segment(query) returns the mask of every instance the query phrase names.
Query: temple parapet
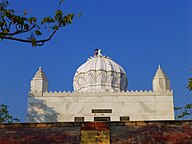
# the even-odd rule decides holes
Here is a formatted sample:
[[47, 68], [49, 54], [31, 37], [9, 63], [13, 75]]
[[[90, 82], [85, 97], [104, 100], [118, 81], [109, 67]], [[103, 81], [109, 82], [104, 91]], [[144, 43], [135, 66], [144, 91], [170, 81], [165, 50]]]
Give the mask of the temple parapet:
[[135, 90], [136, 91], [130, 90], [132, 91], [121, 92], [94, 92], [95, 93], [91, 92], [87, 92], [85, 93], [81, 92], [77, 92], [63, 91], [64, 92], [58, 91], [59, 92], [55, 91], [54, 92], [52, 91], [47, 92], [42, 93], [42, 95], [40, 93], [36, 93], [36, 95], [29, 95], [31, 96], [83, 96], [81, 95], [86, 96], [97, 96], [101, 95], [101, 93], [102, 93], [102, 97], [103, 96], [109, 95], [113, 96], [112, 95], [116, 96], [118, 95], [133, 96], [131, 95], [140, 96], [145, 96], [143, 95], [149, 96], [153, 96], [168, 95], [172, 96], [173, 95], [173, 91], [171, 90], [170, 92], [170, 90], [158, 92], [159, 91], [154, 92], [150, 90], [148, 91], [144, 90], [146, 91], [139, 90], [141, 91]]

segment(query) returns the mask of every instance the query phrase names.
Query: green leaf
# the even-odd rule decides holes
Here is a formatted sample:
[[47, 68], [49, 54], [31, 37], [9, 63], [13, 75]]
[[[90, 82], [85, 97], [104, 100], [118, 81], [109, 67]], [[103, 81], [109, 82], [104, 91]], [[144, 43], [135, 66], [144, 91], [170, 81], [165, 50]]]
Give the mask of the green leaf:
[[187, 87], [191, 92], [192, 88], [192, 78], [189, 78], [188, 81], [188, 85]]
[[[25, 17], [21, 17], [21, 19], [23, 22], [29, 20]], [[36, 20], [35, 19], [35, 21], [36, 21]]]
[[78, 13], [78, 18], [81, 18], [82, 14], [83, 13]]
[[2, 27], [6, 24], [4, 22], [0, 22], [0, 27]]
[[25, 9], [24, 11], [24, 16], [28, 15], [27, 14], [27, 11]]
[[8, 32], [8, 30], [3, 29], [2, 32], [3, 34], [7, 34]]
[[47, 18], [43, 18], [41, 24], [43, 24], [47, 22]]
[[185, 105], [185, 109], [191, 109], [192, 107], [192, 102], [191, 104], [187, 104]]
[[56, 25], [51, 28], [54, 30], [58, 28], [59, 27]]
[[31, 41], [31, 43], [33, 47], [37, 46], [36, 42], [36, 38], [32, 38]]
[[63, 23], [62, 23], [64, 27], [66, 24], [71, 24], [72, 22], [72, 20], [74, 16], [74, 14], [69, 14], [65, 16], [63, 20]]
[[29, 28], [29, 25], [28, 24], [24, 24], [25, 31], [26, 30], [30, 29]]
[[186, 115], [183, 115], [183, 113], [178, 116], [176, 117], [178, 118], [182, 118]]
[[63, 13], [61, 10], [57, 10], [54, 17], [56, 21], [62, 21], [62, 17]]
[[34, 17], [30, 17], [28, 20], [29, 23], [31, 24], [36, 23], [36, 20], [38, 20]]
[[181, 107], [174, 107], [174, 110], [181, 110], [183, 108]]
[[57, 16], [62, 15], [64, 13], [60, 10], [57, 10], [55, 14]]
[[35, 34], [38, 36], [42, 35], [42, 34], [38, 29], [37, 31], [36, 29]]
[[50, 17], [45, 17], [44, 19], [43, 17], [41, 24], [48, 23], [52, 23], [56, 21], [52, 18]]

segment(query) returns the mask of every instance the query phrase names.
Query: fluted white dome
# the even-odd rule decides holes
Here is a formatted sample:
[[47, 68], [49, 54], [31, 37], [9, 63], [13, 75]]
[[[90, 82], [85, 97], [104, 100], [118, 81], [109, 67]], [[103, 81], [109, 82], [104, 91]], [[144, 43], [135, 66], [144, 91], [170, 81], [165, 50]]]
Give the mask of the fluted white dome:
[[100, 51], [97, 55], [94, 55], [94, 57], [90, 57], [87, 61], [78, 68], [76, 72], [74, 77], [73, 86], [75, 91], [84, 92], [91, 92], [110, 91], [126, 91], [127, 89], [127, 81], [126, 74], [123, 68], [119, 65], [113, 61], [108, 57], [104, 56], [103, 57]]

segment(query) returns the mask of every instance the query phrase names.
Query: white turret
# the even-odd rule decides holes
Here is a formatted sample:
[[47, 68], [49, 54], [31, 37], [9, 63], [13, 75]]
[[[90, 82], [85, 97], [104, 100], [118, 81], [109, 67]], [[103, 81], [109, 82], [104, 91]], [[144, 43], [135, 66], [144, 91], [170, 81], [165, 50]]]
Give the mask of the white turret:
[[153, 79], [152, 85], [153, 89], [153, 91], [160, 91], [158, 92], [162, 91], [165, 91], [170, 90], [170, 82], [168, 78], [164, 72], [161, 68], [160, 65], [159, 65], [156, 73]]
[[31, 81], [31, 85], [30, 92], [33, 94], [41, 94], [46, 91], [48, 91], [48, 81], [44, 73], [41, 68], [40, 66], [38, 70]]

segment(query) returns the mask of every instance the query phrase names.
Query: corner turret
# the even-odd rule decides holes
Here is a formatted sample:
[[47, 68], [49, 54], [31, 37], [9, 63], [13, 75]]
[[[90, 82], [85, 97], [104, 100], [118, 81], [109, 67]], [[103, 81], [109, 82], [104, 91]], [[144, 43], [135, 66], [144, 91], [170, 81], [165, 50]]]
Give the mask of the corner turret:
[[48, 81], [41, 67], [40, 66], [38, 70], [31, 81], [30, 93], [34, 95], [35, 95], [37, 94], [42, 96], [42, 93], [46, 91], [48, 91]]
[[152, 85], [153, 89], [154, 92], [160, 91], [158, 92], [170, 90], [170, 81], [164, 72], [161, 68], [160, 65], [159, 65], [155, 75], [153, 79]]

